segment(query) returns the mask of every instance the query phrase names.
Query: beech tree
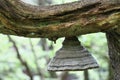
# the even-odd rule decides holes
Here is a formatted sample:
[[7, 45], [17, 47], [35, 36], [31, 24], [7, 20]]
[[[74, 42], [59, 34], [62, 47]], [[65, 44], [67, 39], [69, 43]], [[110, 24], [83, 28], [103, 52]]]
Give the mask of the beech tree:
[[64, 37], [69, 37], [87, 34], [92, 33], [101, 32], [106, 33], [107, 38], [108, 42], [109, 54], [112, 67], [112, 70], [114, 75], [113, 80], [120, 80], [120, 22], [120, 0], [83, 0], [75, 2], [57, 5], [47, 6], [35, 6], [28, 4], [25, 3], [20, 0], [0, 0], [0, 33], [10, 35], [22, 36], [32, 38], [39, 38], [39, 37], [43, 38], [47, 38], [53, 41], [55, 41], [59, 38]]

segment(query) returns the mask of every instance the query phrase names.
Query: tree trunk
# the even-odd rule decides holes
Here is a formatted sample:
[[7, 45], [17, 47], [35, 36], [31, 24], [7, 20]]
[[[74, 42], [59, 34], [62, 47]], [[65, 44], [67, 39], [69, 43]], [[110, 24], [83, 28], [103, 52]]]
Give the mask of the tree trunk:
[[106, 80], [114, 80], [112, 79], [113, 77], [112, 67], [110, 61], [108, 61], [108, 73], [109, 71], [108, 75], [108, 79]]
[[62, 73], [61, 76], [60, 80], [67, 80], [67, 78], [69, 74], [69, 73], [70, 72], [66, 71]]
[[116, 31], [111, 31], [106, 33], [107, 37], [108, 43], [109, 52], [110, 60], [112, 67], [113, 76], [112, 80], [120, 80], [120, 34], [115, 32]]
[[89, 74], [88, 70], [85, 70], [84, 73], [84, 80], [89, 80]]

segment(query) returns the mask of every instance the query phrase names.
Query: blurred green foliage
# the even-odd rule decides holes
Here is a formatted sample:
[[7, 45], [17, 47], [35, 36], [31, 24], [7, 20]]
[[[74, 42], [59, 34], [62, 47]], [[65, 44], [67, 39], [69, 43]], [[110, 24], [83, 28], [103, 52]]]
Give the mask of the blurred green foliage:
[[[49, 46], [53, 45], [53, 49], [51, 50], [43, 51], [42, 48], [40, 41], [42, 39], [36, 39], [38, 38], [31, 39], [35, 53], [36, 57], [35, 58], [34, 54], [31, 49], [30, 40], [29, 38], [20, 37], [12, 36], [12, 38], [16, 43], [16, 44], [19, 49], [20, 55], [21, 55], [23, 60], [27, 62], [33, 74], [37, 74], [37, 69], [36, 67], [35, 60], [37, 60], [37, 62], [39, 65], [39, 67], [42, 71], [44, 75], [44, 77], [48, 78], [48, 80], [50, 80], [50, 75], [48, 71], [47, 70], [47, 64], [46, 57], [51, 58], [52, 58], [57, 50], [62, 46], [62, 41], [63, 43], [64, 38], [57, 40], [56, 44], [48, 40], [47, 41], [47, 45]], [[0, 48], [0, 80], [29, 80], [29, 77], [25, 74], [24, 70], [25, 68], [20, 62], [16, 55], [17, 55], [15, 50], [12, 44], [9, 40], [7, 36], [5, 35], [0, 35], [1, 38], [0, 43], [1, 43]], [[105, 36], [105, 34], [101, 33], [97, 33], [95, 34], [91, 34], [80, 36], [79, 39], [86, 48], [89, 49], [89, 50], [99, 63], [100, 67], [99, 69], [89, 70], [90, 76], [90, 80], [101, 80], [100, 78], [102, 78], [102, 80], [105, 80], [107, 79], [108, 69], [107, 71], [108, 67], [107, 48], [107, 42]], [[83, 80], [83, 72], [69, 72], [78, 75], [79, 78], [81, 78], [81, 80]], [[39, 80], [38, 76], [36, 75], [34, 76], [35, 80]]]

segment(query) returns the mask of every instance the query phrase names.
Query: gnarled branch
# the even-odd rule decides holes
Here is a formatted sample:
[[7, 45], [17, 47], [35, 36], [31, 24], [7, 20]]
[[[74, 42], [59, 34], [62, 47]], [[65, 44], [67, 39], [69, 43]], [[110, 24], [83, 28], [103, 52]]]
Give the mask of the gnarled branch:
[[18, 0], [0, 0], [0, 20], [2, 25], [0, 25], [0, 33], [15, 35], [19, 36], [32, 37], [42, 37], [55, 39], [61, 37], [77, 36], [78, 35], [91, 33], [100, 32], [104, 32], [106, 31], [115, 29], [117, 33], [120, 33], [120, 26], [119, 28], [120, 22], [119, 24], [120, 18], [120, 4], [119, 6], [120, 0], [119, 2], [115, 2], [115, 1], [110, 2], [110, 0], [82, 0], [78, 2], [69, 3], [60, 5], [46, 6], [35, 6], [24, 3], [22, 1]]

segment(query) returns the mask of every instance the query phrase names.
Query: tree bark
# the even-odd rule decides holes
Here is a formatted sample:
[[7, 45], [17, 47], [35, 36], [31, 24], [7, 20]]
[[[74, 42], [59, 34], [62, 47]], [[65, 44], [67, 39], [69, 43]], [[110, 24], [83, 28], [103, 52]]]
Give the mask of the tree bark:
[[115, 77], [113, 75], [112, 67], [110, 61], [108, 63], [108, 73], [109, 71], [108, 75], [108, 79], [106, 80], [114, 80], [111, 78]]
[[0, 0], [0, 20], [2, 25], [0, 27], [0, 33], [15, 35], [19, 36], [32, 37], [40, 37], [49, 38], [54, 40], [61, 37], [65, 37], [76, 36], [84, 34], [99, 32], [103, 32], [108, 30], [116, 28], [116, 32], [120, 33], [120, 27], [117, 25], [120, 25], [119, 20], [120, 22], [120, 6], [118, 0], [117, 2], [115, 1], [110, 2], [110, 0], [83, 0], [76, 2], [58, 5], [50, 6], [35, 6], [24, 3], [19, 0]]
[[111, 31], [106, 33], [108, 42], [109, 54], [112, 67], [113, 74], [114, 76], [112, 80], [120, 80], [120, 33], [116, 33], [115, 31]]
[[89, 72], [90, 71], [86, 70], [84, 72], [84, 80], [89, 80]]

